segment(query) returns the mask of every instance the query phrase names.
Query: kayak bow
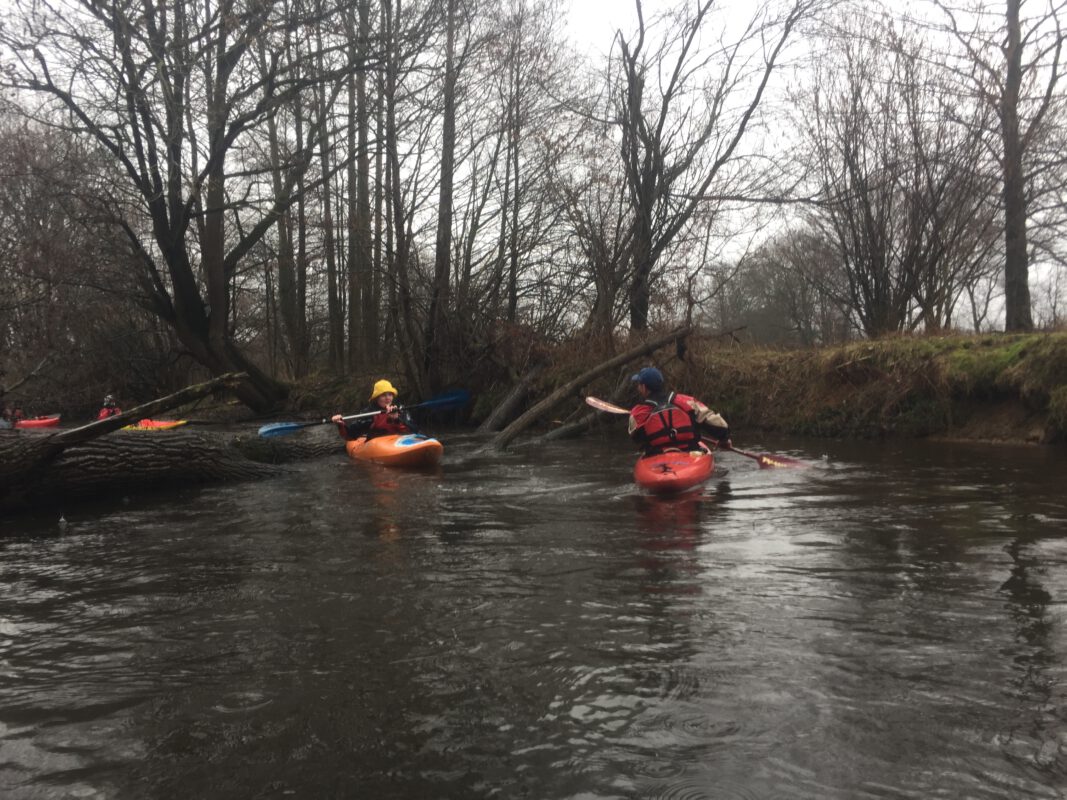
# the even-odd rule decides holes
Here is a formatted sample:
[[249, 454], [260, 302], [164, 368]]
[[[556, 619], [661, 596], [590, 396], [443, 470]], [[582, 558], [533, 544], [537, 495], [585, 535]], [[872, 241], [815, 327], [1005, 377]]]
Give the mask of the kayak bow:
[[405, 434], [401, 435], [388, 435], [371, 438], [360, 438], [346, 442], [346, 450], [353, 459], [397, 467], [429, 467], [439, 463], [443, 454], [443, 446], [438, 440], [419, 434]]
[[143, 419], [134, 424], [124, 426], [121, 430], [165, 430], [172, 429], [187, 424], [187, 420], [163, 420]]
[[16, 421], [13, 426], [16, 429], [23, 429], [46, 428], [57, 427], [60, 420], [60, 415], [54, 415], [29, 419], [24, 419]]

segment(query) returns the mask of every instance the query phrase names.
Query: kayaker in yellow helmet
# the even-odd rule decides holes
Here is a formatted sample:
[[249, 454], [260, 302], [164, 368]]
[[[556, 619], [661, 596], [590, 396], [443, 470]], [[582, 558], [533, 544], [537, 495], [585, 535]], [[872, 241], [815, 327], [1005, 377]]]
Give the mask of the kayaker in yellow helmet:
[[704, 435], [714, 439], [723, 447], [731, 447], [729, 428], [725, 420], [700, 401], [690, 396], [667, 391], [662, 373], [654, 367], [645, 367], [630, 378], [641, 399], [631, 410], [629, 428], [631, 438], [641, 446], [646, 455], [668, 451], [698, 449]]
[[372, 389], [368, 406], [356, 413], [382, 412], [371, 416], [346, 421], [341, 414], [335, 414], [330, 420], [337, 424], [341, 435], [346, 441], [364, 437], [371, 438], [378, 436], [403, 434], [417, 432], [408, 414], [395, 404], [398, 391], [387, 378], [376, 381]]

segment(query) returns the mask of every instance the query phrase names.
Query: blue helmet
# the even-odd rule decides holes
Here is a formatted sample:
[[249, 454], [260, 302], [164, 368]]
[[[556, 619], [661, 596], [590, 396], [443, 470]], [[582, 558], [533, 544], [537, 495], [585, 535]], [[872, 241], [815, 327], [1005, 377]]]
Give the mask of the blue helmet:
[[631, 382], [645, 385], [651, 391], [658, 391], [664, 387], [664, 379], [662, 373], [657, 369], [653, 367], [645, 367], [631, 377]]

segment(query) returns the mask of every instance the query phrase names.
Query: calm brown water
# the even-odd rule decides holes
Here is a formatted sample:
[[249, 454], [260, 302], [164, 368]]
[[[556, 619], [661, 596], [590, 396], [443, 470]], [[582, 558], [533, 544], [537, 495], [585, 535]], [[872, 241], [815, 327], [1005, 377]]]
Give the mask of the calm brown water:
[[1062, 798], [1067, 794], [1067, 453], [1062, 450], [915, 443], [749, 440], [738, 445], [813, 459], [810, 469], [759, 471], [752, 461], [727, 453], [702, 492], [667, 502], [644, 497], [630, 484], [630, 447], [617, 436], [475, 459], [472, 440], [446, 439], [446, 462], [437, 474], [402, 473], [332, 458], [302, 465], [288, 478], [143, 498], [36, 517], [0, 520], [0, 798], [671, 798]]

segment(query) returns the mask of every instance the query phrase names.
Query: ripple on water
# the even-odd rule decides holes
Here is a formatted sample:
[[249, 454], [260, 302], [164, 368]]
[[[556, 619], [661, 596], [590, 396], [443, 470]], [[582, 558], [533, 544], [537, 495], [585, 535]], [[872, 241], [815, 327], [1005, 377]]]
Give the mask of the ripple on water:
[[223, 697], [220, 702], [213, 706], [213, 710], [221, 714], [231, 715], [252, 712], [267, 707], [273, 703], [274, 699], [261, 692], [251, 691], [243, 691], [239, 692], [233, 692]]
[[743, 784], [732, 780], [703, 780], [693, 777], [684, 777], [642, 787], [639, 796], [651, 800], [767, 800], [767, 796], [747, 783]]
[[704, 704], [691, 703], [673, 707], [669, 711], [658, 713], [646, 720], [642, 720], [642, 734], [647, 743], [655, 744], [655, 750], [665, 746], [682, 747], [698, 745], [710, 750], [737, 745], [744, 747], [746, 740], [756, 745], [761, 737], [760, 731], [746, 728], [740, 720], [719, 717]]

